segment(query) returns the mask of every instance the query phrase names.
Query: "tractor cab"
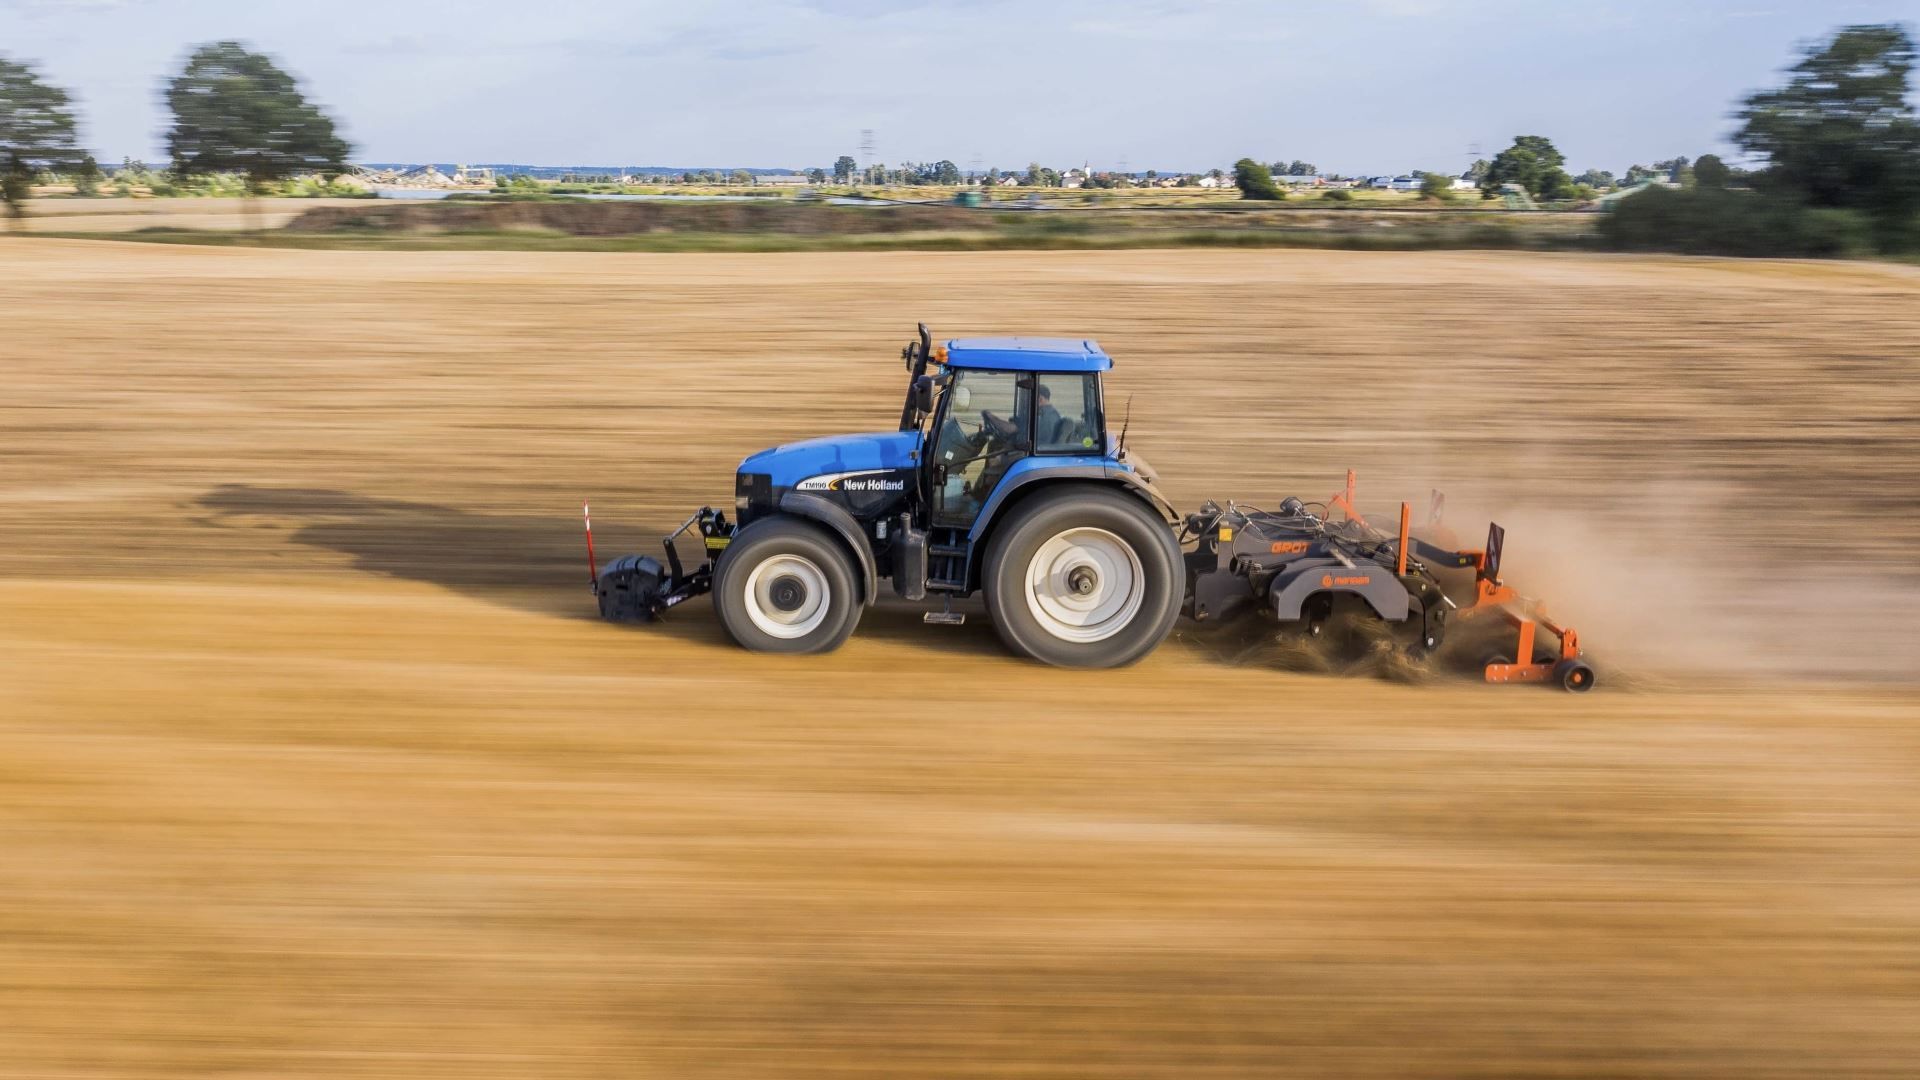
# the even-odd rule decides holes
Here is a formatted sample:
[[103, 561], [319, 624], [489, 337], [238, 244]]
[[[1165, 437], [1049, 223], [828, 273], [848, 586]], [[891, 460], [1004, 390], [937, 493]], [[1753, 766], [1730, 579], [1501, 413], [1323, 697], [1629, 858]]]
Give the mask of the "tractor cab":
[[1034, 338], [953, 339], [934, 350], [934, 360], [943, 370], [934, 380], [938, 390], [935, 406], [922, 422], [930, 524], [937, 528], [970, 529], [999, 486], [1016, 473], [1070, 462], [1104, 467], [1108, 464], [1101, 377], [1112, 362], [1093, 342]]
[[1150, 487], [1152, 475], [1137, 458], [1130, 464], [1118, 438], [1109, 436], [1102, 377], [1114, 364], [1095, 342], [1081, 339], [1009, 337], [957, 338], [935, 343], [922, 325], [920, 341], [902, 350], [911, 376], [900, 429], [918, 433], [920, 505], [911, 524], [928, 535], [927, 590], [964, 595], [978, 587], [982, 548], [993, 522], [1014, 501], [1039, 490], [1031, 485], [1074, 481], [1112, 483], [1138, 490], [1159, 511], [1165, 503]]

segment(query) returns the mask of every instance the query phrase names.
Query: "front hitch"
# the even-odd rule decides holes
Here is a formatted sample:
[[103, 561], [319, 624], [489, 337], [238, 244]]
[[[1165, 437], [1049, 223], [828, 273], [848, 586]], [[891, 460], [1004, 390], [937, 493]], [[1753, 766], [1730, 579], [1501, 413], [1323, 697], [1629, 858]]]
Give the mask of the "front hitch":
[[[727, 520], [724, 512], [704, 506], [663, 539], [667, 565], [650, 556], [628, 555], [616, 559], [594, 573], [591, 583], [602, 617], [618, 622], [651, 622], [667, 609], [711, 590], [715, 558], [728, 544], [737, 526]], [[696, 528], [703, 540], [702, 560], [690, 569], [686, 568], [675, 542], [680, 536]], [[591, 560], [591, 534], [589, 530], [589, 556]]]

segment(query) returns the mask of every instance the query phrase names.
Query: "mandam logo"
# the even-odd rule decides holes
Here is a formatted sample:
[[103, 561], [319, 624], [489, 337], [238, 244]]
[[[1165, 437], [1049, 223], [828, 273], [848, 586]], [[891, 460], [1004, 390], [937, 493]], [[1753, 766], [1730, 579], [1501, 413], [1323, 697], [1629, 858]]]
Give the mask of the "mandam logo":
[[1370, 584], [1370, 576], [1343, 576], [1337, 577], [1329, 574], [1322, 577], [1321, 584], [1324, 589], [1339, 586], [1364, 586]]

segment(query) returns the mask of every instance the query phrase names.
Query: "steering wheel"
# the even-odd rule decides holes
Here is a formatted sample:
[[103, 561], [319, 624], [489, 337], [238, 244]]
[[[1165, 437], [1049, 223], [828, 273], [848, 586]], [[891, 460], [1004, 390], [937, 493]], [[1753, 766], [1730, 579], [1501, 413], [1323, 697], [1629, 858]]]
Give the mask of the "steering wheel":
[[982, 410], [981, 415], [984, 424], [996, 438], [1003, 439], [1012, 438], [1017, 432], [1017, 426], [1011, 421], [999, 416], [991, 410]]

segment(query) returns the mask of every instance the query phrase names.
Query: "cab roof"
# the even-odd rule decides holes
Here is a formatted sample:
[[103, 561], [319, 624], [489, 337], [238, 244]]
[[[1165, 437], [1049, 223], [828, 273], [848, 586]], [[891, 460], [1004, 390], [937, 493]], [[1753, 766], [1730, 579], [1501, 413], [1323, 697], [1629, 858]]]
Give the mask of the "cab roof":
[[997, 338], [956, 338], [944, 342], [945, 362], [950, 367], [1042, 372], [1103, 372], [1111, 369], [1113, 360], [1092, 340], [1028, 337], [1001, 337]]

